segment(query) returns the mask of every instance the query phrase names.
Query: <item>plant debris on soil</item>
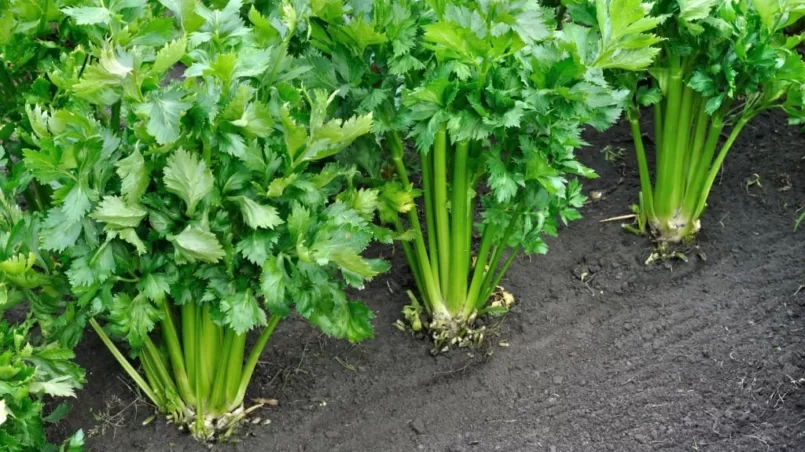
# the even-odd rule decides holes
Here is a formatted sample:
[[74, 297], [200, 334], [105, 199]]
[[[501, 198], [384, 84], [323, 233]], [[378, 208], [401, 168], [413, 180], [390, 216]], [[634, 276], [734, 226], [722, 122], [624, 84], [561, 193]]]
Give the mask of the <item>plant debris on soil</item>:
[[[429, 344], [393, 327], [413, 285], [400, 248], [379, 251], [393, 260], [393, 269], [358, 295], [375, 311], [376, 338], [355, 346], [328, 339], [300, 320], [283, 321], [260, 361], [246, 400], [276, 399], [279, 404], [258, 410], [259, 423], [243, 426], [232, 443], [203, 446], [160, 418], [147, 422], [154, 414], [131, 389], [122, 370], [90, 331], [77, 353], [89, 380], [66, 421], [54, 428], [67, 433], [83, 427], [89, 451], [272, 451], [467, 451], [603, 452], [660, 451], [755, 452], [805, 451], [805, 231], [793, 232], [793, 222], [805, 197], [805, 137], [780, 114], [768, 112], [749, 124], [732, 150], [710, 198], [698, 240], [686, 253], [687, 260], [666, 260], [648, 266], [644, 264], [653, 251], [647, 239], [624, 232], [618, 222], [599, 222], [626, 213], [637, 199], [638, 181], [628, 126], [625, 122], [604, 133], [587, 133], [591, 146], [581, 151], [581, 160], [602, 176], [585, 184], [585, 191], [600, 194], [583, 209], [584, 218], [561, 231], [545, 256], [522, 257], [513, 265], [502, 285], [518, 300], [495, 334], [478, 350], [462, 349], [432, 357]], [[605, 146], [626, 147], [623, 163], [606, 161]], [[743, 189], [750, 178], [762, 182]]]

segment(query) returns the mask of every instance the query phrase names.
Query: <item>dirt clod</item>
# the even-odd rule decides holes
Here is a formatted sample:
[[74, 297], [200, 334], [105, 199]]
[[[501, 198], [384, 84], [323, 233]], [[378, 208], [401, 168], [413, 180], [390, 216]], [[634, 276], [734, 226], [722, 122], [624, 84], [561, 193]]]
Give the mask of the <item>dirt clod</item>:
[[425, 433], [425, 427], [424, 422], [420, 419], [418, 418], [413, 420], [410, 424], [410, 425], [412, 429], [416, 434], [420, 435]]

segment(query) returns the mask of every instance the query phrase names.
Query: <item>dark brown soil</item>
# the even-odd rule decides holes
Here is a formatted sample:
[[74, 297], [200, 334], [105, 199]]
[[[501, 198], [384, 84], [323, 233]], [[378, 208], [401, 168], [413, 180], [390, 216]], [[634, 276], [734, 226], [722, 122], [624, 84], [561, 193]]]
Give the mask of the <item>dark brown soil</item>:
[[[211, 446], [222, 451], [543, 451], [547, 452], [654, 451], [760, 452], [805, 451], [805, 289], [805, 231], [792, 232], [797, 207], [805, 198], [805, 141], [797, 128], [787, 127], [783, 115], [773, 114], [757, 118], [738, 141], [712, 194], [697, 247], [688, 252], [689, 262], [643, 265], [652, 249], [646, 239], [622, 232], [617, 222], [601, 223], [602, 219], [625, 214], [636, 198], [637, 180], [627, 128], [621, 125], [604, 134], [587, 134], [592, 144], [581, 157], [602, 176], [586, 184], [586, 190], [600, 190], [604, 197], [585, 208], [585, 218], [560, 233], [546, 256], [523, 257], [513, 266], [504, 284], [519, 302], [483, 351], [462, 350], [433, 358], [428, 344], [394, 328], [411, 281], [399, 252], [394, 258], [394, 270], [360, 294], [376, 313], [377, 338], [355, 346], [325, 338], [298, 319], [281, 323], [259, 366], [249, 396], [279, 399], [279, 406], [261, 410], [259, 416], [272, 420], [271, 426], [245, 426], [236, 444]], [[61, 431], [84, 428], [92, 451], [201, 451], [206, 449], [160, 419], [143, 426], [152, 411], [136, 401], [121, 370], [91, 332], [79, 353], [90, 380]], [[625, 162], [607, 163], [600, 151], [606, 145], [626, 148]], [[756, 173], [762, 185], [745, 186]]]

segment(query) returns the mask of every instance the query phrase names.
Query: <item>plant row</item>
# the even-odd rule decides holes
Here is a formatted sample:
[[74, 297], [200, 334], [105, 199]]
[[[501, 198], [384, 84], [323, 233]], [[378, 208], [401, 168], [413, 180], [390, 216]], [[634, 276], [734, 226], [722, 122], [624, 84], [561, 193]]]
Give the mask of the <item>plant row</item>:
[[[586, 127], [605, 130], [626, 113], [634, 139], [641, 184], [633, 230], [649, 234], [663, 246], [694, 237], [716, 174], [743, 127], [762, 111], [783, 108], [795, 124], [801, 122], [805, 66], [797, 49], [804, 37], [784, 32], [805, 13], [802, 1], [640, 0], [568, 0], [559, 5], [520, 0], [298, 0], [272, 1], [122, 0], [0, 0], [0, 269], [0, 442], [13, 450], [80, 450], [81, 433], [58, 446], [46, 443], [42, 421], [54, 421], [68, 412], [65, 404], [43, 415], [43, 396], [72, 397], [85, 381], [71, 353], [89, 325], [149, 401], [170, 420], [203, 441], [230, 434], [255, 406], [245, 396], [260, 356], [280, 321], [294, 312], [328, 335], [355, 342], [373, 337], [371, 310], [351, 297], [390, 265], [366, 251], [374, 241], [401, 247], [414, 280], [403, 315], [406, 329], [427, 332], [436, 350], [476, 344], [484, 335], [474, 322], [479, 316], [504, 314], [507, 306], [490, 302], [517, 255], [547, 253], [544, 238], [577, 218], [585, 200], [579, 179], [598, 176], [574, 157]], [[653, 109], [653, 159], [648, 156], [640, 113]]]

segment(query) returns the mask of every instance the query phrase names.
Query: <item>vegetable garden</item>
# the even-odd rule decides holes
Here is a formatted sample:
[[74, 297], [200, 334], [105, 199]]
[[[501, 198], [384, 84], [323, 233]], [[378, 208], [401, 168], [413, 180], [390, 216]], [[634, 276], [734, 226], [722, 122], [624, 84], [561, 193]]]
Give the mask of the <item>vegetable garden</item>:
[[804, 195], [801, 142], [805, 73], [797, 22], [805, 10], [801, 1], [566, 0], [559, 5], [522, 0], [255, 1], [137, 0], [0, 0], [0, 313], [0, 450], [203, 450], [211, 445], [226, 450], [701, 450], [724, 451], [799, 450], [805, 442], [802, 313], [804, 306], [802, 240], [794, 229]]

